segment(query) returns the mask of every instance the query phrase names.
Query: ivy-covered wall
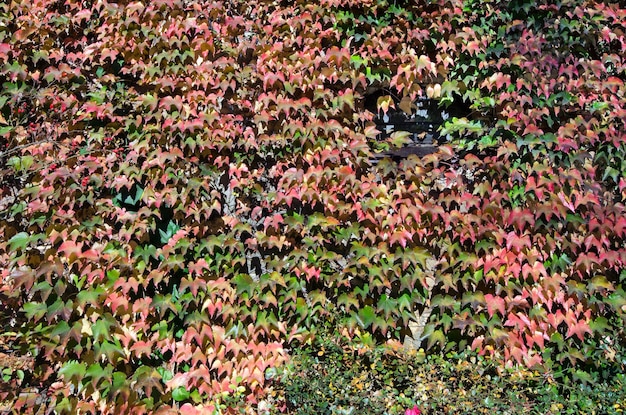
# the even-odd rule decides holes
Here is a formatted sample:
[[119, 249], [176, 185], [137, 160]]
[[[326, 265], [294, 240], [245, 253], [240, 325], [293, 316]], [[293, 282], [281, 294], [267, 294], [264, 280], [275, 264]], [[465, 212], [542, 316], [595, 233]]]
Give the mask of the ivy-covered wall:
[[[208, 411], [221, 395], [237, 389], [253, 404], [267, 389], [266, 370], [278, 366], [330, 316], [364, 344], [405, 341], [432, 350], [473, 348], [480, 353], [547, 370], [565, 365], [616, 364], [616, 347], [626, 341], [626, 252], [625, 71], [624, 62], [626, 9], [614, 3], [587, 1], [389, 1], [385, 0], [263, 1], [158, 0], [144, 1], [14, 0], [0, 4], [0, 219], [0, 352], [31, 363], [4, 371], [0, 399], [25, 412], [45, 406], [60, 412], [144, 413], [154, 410]], [[406, 132], [381, 138], [374, 119], [394, 109], [412, 114], [423, 97], [439, 99], [441, 107], [462, 101], [469, 113], [446, 120], [438, 133], [450, 139], [431, 154], [371, 162], [376, 153], [408, 145]], [[376, 100], [376, 113], [364, 108], [368, 93], [383, 90]], [[30, 399], [26, 389], [35, 387], [45, 399]]]

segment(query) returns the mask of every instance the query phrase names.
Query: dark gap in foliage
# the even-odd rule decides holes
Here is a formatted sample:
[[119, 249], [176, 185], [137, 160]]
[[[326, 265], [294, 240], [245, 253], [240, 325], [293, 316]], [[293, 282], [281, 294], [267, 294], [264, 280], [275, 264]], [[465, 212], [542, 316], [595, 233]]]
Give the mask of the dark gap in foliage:
[[120, 189], [113, 197], [113, 203], [117, 206], [125, 209], [130, 212], [138, 212], [143, 205], [141, 198], [143, 191], [143, 187], [135, 182], [130, 188], [125, 186]]
[[154, 220], [155, 224], [154, 229], [149, 232], [149, 242], [158, 248], [163, 247], [179, 228], [174, 219], [174, 209], [164, 204], [159, 209], [159, 216], [155, 215]]
[[[392, 89], [386, 88], [371, 88], [365, 95], [361, 103], [361, 111], [368, 111], [375, 114], [374, 122], [377, 129], [381, 132], [375, 141], [384, 141], [397, 132], [410, 132], [409, 142], [402, 147], [388, 149], [375, 155], [374, 161], [379, 160], [385, 157], [389, 157], [396, 162], [407, 158], [411, 155], [422, 157], [435, 152], [438, 145], [446, 143], [450, 138], [440, 136], [439, 130], [447, 120], [456, 117], [471, 117], [471, 112], [468, 103], [456, 95], [454, 99], [444, 105], [437, 99], [422, 97], [414, 102], [407, 102], [406, 99], [401, 99], [398, 93]], [[386, 113], [378, 109], [382, 100], [391, 100], [396, 108], [390, 107]], [[410, 108], [411, 114], [407, 113]]]

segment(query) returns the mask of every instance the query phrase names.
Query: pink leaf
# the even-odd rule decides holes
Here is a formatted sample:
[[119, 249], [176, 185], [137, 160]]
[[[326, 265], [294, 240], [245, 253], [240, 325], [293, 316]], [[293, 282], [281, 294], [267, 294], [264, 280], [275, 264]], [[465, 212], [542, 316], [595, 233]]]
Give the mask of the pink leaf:
[[495, 296], [491, 294], [486, 294], [484, 297], [487, 305], [488, 313], [491, 318], [495, 312], [498, 311], [500, 315], [504, 315], [505, 311], [505, 303], [504, 299], [498, 296]]
[[408, 409], [405, 411], [405, 415], [421, 415], [422, 412], [421, 411], [417, 406], [413, 406], [415, 407]]
[[566, 337], [568, 338], [574, 335], [576, 335], [580, 340], [584, 340], [585, 333], [591, 334], [592, 332], [587, 322], [583, 320], [579, 321], [570, 323]]

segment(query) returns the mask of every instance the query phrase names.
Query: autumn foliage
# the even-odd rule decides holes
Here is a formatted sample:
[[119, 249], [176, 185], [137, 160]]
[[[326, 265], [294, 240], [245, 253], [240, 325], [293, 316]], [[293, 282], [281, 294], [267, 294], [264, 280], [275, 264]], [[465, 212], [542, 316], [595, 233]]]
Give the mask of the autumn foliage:
[[[0, 4], [0, 291], [1, 351], [32, 356], [35, 365], [26, 375], [6, 371], [0, 399], [27, 413], [45, 405], [60, 412], [145, 413], [153, 410], [208, 411], [222, 395], [241, 389], [252, 405], [267, 389], [266, 369], [284, 364], [291, 348], [306, 340], [330, 314], [352, 335], [366, 342], [402, 341], [420, 316], [430, 316], [420, 333], [427, 350], [472, 348], [507, 361], [545, 368], [613, 362], [617, 345], [626, 343], [626, 199], [625, 9], [607, 2], [395, 1], [378, 0], [270, 1], [151, 0], [147, 1], [11, 1]], [[410, 110], [419, 97], [439, 98], [441, 107], [461, 103], [469, 109], [468, 117], [450, 118], [439, 133], [449, 139], [436, 154], [371, 164], [371, 154], [388, 147], [374, 126], [375, 116], [391, 110]], [[375, 91], [383, 91], [378, 114], [365, 109], [365, 100]], [[18, 392], [28, 385], [47, 397], [37, 402]]]

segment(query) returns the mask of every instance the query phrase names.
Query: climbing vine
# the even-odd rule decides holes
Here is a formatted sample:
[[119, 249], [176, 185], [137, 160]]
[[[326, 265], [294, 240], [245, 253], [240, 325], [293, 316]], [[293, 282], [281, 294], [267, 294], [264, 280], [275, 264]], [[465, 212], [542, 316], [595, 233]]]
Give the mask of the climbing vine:
[[[208, 410], [224, 395], [239, 393], [252, 406], [272, 383], [265, 371], [288, 360], [290, 348], [307, 341], [329, 315], [363, 344], [406, 341], [432, 351], [467, 348], [546, 371], [562, 366], [621, 365], [618, 346], [626, 341], [625, 201], [624, 8], [603, 2], [322, 1], [318, 2], [163, 0], [149, 1], [11, 1], [0, 5], [0, 295], [1, 351], [35, 362], [5, 369], [0, 397], [19, 410], [35, 412], [41, 404], [61, 412], [142, 413], [173, 408], [188, 412]], [[390, 111], [416, 112], [415, 101], [436, 98], [443, 109], [462, 104], [468, 111], [445, 121], [438, 133], [447, 139], [430, 155], [372, 163], [375, 151], [407, 143], [405, 133], [381, 139], [376, 118]], [[36, 387], [46, 399], [33, 400], [18, 390]], [[373, 90], [379, 94], [375, 113], [364, 107]]]

